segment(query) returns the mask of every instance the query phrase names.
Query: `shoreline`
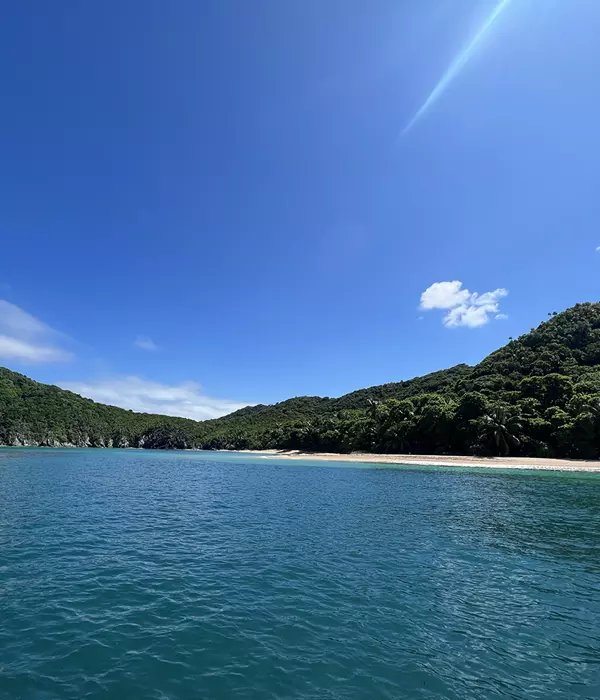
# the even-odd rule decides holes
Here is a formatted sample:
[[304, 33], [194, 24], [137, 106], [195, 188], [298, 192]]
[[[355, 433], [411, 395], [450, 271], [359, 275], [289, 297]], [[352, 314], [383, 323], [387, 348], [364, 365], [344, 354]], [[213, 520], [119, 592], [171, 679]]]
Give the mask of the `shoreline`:
[[[585, 460], [523, 457], [486, 457], [451, 455], [428, 455], [377, 453], [343, 453], [309, 452], [298, 450], [230, 450], [207, 450], [208, 453], [242, 454], [255, 455], [265, 459], [278, 459], [371, 464], [409, 466], [421, 466], [508, 470], [547, 471], [575, 473], [600, 473], [600, 460]], [[54, 446], [44, 445], [0, 445], [0, 449], [42, 449], [46, 450], [69, 449], [102, 450], [160, 451], [162, 449], [138, 447], [82, 447], [71, 444], [63, 444]], [[167, 450], [178, 452], [206, 452], [197, 448]]]
[[506, 469], [575, 472], [600, 473], [600, 460], [580, 460], [516, 457], [485, 457], [442, 455], [423, 455], [356, 453], [345, 454], [317, 452], [305, 452], [298, 450], [221, 450], [224, 452], [252, 454], [275, 458], [295, 460], [313, 460], [320, 461], [398, 465], [432, 466], [443, 467], [469, 467], [487, 469]]

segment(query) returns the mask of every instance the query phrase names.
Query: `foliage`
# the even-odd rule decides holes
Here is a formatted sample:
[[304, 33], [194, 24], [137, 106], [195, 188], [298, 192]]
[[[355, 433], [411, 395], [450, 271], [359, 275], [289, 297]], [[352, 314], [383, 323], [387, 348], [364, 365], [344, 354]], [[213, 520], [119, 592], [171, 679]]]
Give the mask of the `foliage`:
[[357, 391], [337, 399], [302, 397], [271, 406], [257, 406], [205, 424], [208, 430], [234, 450], [237, 446], [237, 436], [242, 435], [248, 444], [258, 449], [271, 448], [312, 450], [480, 454], [511, 454], [533, 456], [600, 457], [600, 304], [585, 303], [554, 315], [535, 329], [493, 353], [476, 366], [461, 365], [418, 378]]
[[494, 352], [474, 367], [460, 365], [415, 379], [363, 389], [338, 398], [298, 397], [270, 406], [251, 406], [216, 420], [200, 422], [179, 418], [137, 413], [97, 403], [58, 388], [39, 384], [17, 373], [0, 368], [0, 444], [23, 444], [101, 446], [124, 446], [173, 449], [188, 448], [219, 449], [291, 449], [346, 452], [361, 451], [409, 453], [504, 454], [600, 458], [600, 304], [585, 303], [555, 315], [535, 329]]
[[38, 383], [22, 375], [0, 367], [0, 445], [43, 445], [52, 446], [65, 445], [99, 447], [184, 447], [199, 443], [204, 439], [205, 433], [202, 423], [187, 419], [140, 413], [98, 403], [57, 387]]
[[480, 419], [481, 431], [482, 438], [492, 441], [499, 454], [506, 455], [510, 452], [510, 448], [520, 446], [520, 441], [517, 436], [522, 430], [522, 426], [518, 417], [509, 413], [505, 407], [496, 407]]

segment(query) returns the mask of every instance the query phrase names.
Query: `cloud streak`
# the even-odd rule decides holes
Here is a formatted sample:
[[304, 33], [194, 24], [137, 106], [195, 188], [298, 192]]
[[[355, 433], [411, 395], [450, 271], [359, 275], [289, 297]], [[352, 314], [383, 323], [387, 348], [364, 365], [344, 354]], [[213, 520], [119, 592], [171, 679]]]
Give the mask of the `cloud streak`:
[[139, 334], [134, 342], [134, 345], [139, 348], [148, 351], [154, 351], [158, 350], [158, 347], [151, 338]]
[[478, 45], [493, 25], [496, 20], [503, 11], [509, 4], [512, 0], [501, 0], [474, 37], [468, 45], [451, 64], [426, 100], [401, 132], [400, 136], [404, 136], [428, 110], [440, 97], [464, 67], [475, 51]]
[[135, 411], [191, 418], [195, 420], [203, 420], [215, 418], [228, 414], [250, 404], [211, 397], [204, 394], [197, 383], [187, 382], [177, 385], [168, 385], [143, 379], [136, 376], [121, 377], [79, 382], [63, 382], [58, 384], [63, 388], [99, 402], [117, 406]]
[[74, 358], [72, 353], [60, 347], [60, 342], [66, 340], [64, 336], [19, 307], [5, 300], [0, 300], [0, 360], [5, 360], [36, 364], [63, 362], [69, 361]]

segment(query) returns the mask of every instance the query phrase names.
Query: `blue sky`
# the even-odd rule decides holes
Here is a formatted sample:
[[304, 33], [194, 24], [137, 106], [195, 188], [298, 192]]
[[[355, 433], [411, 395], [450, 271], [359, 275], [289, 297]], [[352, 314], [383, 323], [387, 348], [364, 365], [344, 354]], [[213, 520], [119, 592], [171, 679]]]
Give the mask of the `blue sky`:
[[[594, 0], [513, 0], [503, 3], [480, 0], [383, 0], [166, 2], [125, 0], [90, 3], [65, 1], [11, 3], [0, 26], [1, 150], [0, 363], [30, 376], [128, 407], [210, 417], [250, 402], [271, 402], [302, 394], [338, 395], [360, 387], [407, 378], [462, 362], [472, 363], [544, 319], [548, 312], [599, 298], [600, 252], [598, 179], [600, 104], [597, 88], [599, 3]], [[434, 98], [411, 124], [436, 87]], [[494, 12], [493, 24], [476, 40]]]

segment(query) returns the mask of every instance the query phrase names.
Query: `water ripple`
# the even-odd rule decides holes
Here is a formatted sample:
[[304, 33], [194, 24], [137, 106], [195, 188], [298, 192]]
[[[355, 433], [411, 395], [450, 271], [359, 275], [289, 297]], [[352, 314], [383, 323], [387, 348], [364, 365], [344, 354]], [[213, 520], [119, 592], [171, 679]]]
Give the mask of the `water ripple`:
[[340, 468], [308, 463], [252, 463], [247, 456], [108, 450], [22, 450], [1, 451], [0, 477], [0, 697], [27, 700], [149, 698], [159, 700], [210, 699], [480, 699], [590, 699], [600, 697], [600, 478], [552, 475], [506, 475], [425, 469]]

